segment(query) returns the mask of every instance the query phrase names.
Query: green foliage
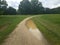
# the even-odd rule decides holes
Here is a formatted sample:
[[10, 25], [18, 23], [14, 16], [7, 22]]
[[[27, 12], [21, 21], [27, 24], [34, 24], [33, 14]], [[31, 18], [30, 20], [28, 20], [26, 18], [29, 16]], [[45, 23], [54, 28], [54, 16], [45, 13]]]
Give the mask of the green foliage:
[[35, 14], [39, 14], [43, 13], [44, 9], [42, 6], [42, 3], [37, 0], [31, 0], [31, 1], [32, 13]]
[[[18, 10], [16, 11], [17, 10], [12, 7], [9, 7], [7, 3], [6, 0], [0, 0], [0, 15], [10, 15], [23, 14], [27, 14], [25, 15], [30, 14], [60, 14], [60, 7], [55, 8], [51, 9], [47, 8], [44, 8], [42, 4], [39, 0], [30, 0], [32, 1], [26, 0], [22, 0], [20, 3], [18, 7]], [[6, 7], [8, 6], [9, 8]]]
[[24, 1], [20, 2], [19, 9], [18, 10], [19, 14], [36, 14], [43, 13], [44, 9], [42, 6], [41, 2], [40, 2], [37, 0], [31, 0], [31, 2], [28, 0], [22, 0]]
[[6, 0], [0, 0], [0, 15], [10, 15], [8, 14], [12, 15], [16, 15], [17, 14], [16, 9], [15, 9], [12, 7], [7, 8], [8, 4], [7, 4]]
[[0, 15], [2, 15], [7, 8], [7, 4], [8, 5], [6, 1], [4, 0], [0, 0]]
[[30, 14], [31, 10], [31, 5], [29, 1], [27, 0], [22, 0], [24, 1], [20, 2], [19, 8], [18, 12], [20, 13], [18, 14]]
[[12, 8], [14, 7], [10, 7], [6, 9], [4, 13], [6, 15], [16, 15], [17, 14], [16, 9]]

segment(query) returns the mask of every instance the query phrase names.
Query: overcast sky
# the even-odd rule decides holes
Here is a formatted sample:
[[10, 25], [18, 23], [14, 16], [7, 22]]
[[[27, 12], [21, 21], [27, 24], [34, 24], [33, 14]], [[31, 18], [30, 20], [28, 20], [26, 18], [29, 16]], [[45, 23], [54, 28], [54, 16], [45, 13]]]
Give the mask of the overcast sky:
[[[44, 8], [45, 7], [52, 8], [59, 7], [60, 5], [60, 0], [40, 0], [42, 3]], [[21, 1], [23, 0], [6, 0], [9, 6], [11, 6], [17, 9], [20, 2]]]

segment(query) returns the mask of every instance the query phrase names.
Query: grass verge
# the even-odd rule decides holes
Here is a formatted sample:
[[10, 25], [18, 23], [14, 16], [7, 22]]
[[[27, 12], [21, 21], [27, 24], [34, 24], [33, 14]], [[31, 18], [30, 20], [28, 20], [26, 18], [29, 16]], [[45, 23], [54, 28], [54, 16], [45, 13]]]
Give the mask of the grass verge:
[[50, 14], [52, 15], [46, 14], [48, 15], [37, 16], [31, 19], [36, 23], [37, 26], [43, 34], [44, 36], [51, 45], [60, 45], [60, 14], [55, 14], [57, 15], [53, 14]]
[[20, 15], [15, 16], [11, 15], [13, 16], [10, 15], [6, 16], [8, 15], [2, 16], [4, 15], [0, 15], [0, 45], [4, 42], [4, 39], [6, 39], [10, 33], [14, 30], [17, 24], [21, 22], [21, 21], [27, 17], [30, 17], [27, 15], [28, 16], [22, 15], [18, 16]]

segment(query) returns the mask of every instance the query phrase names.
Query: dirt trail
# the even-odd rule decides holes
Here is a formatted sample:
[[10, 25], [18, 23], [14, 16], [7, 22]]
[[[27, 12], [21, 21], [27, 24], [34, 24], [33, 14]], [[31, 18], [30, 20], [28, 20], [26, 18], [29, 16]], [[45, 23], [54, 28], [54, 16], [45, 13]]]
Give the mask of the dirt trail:
[[1, 45], [48, 45], [47, 41], [45, 40], [41, 33], [40, 31], [39, 33], [39, 31], [35, 25], [32, 20], [29, 19], [32, 18], [32, 17], [28, 18], [27, 18], [21, 22], [21, 23], [17, 25], [16, 29], [9, 35], [8, 39], [6, 39], [4, 43]]

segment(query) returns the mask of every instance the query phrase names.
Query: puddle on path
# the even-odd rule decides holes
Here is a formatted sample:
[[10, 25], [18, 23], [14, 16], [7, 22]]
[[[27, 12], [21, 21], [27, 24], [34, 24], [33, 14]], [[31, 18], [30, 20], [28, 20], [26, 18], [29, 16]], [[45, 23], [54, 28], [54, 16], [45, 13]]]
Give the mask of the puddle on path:
[[38, 39], [41, 40], [42, 38], [42, 34], [41, 33], [32, 20], [27, 20], [26, 25], [31, 33]]
[[26, 24], [28, 28], [30, 28], [35, 29], [36, 27], [36, 26], [32, 20], [27, 20]]

